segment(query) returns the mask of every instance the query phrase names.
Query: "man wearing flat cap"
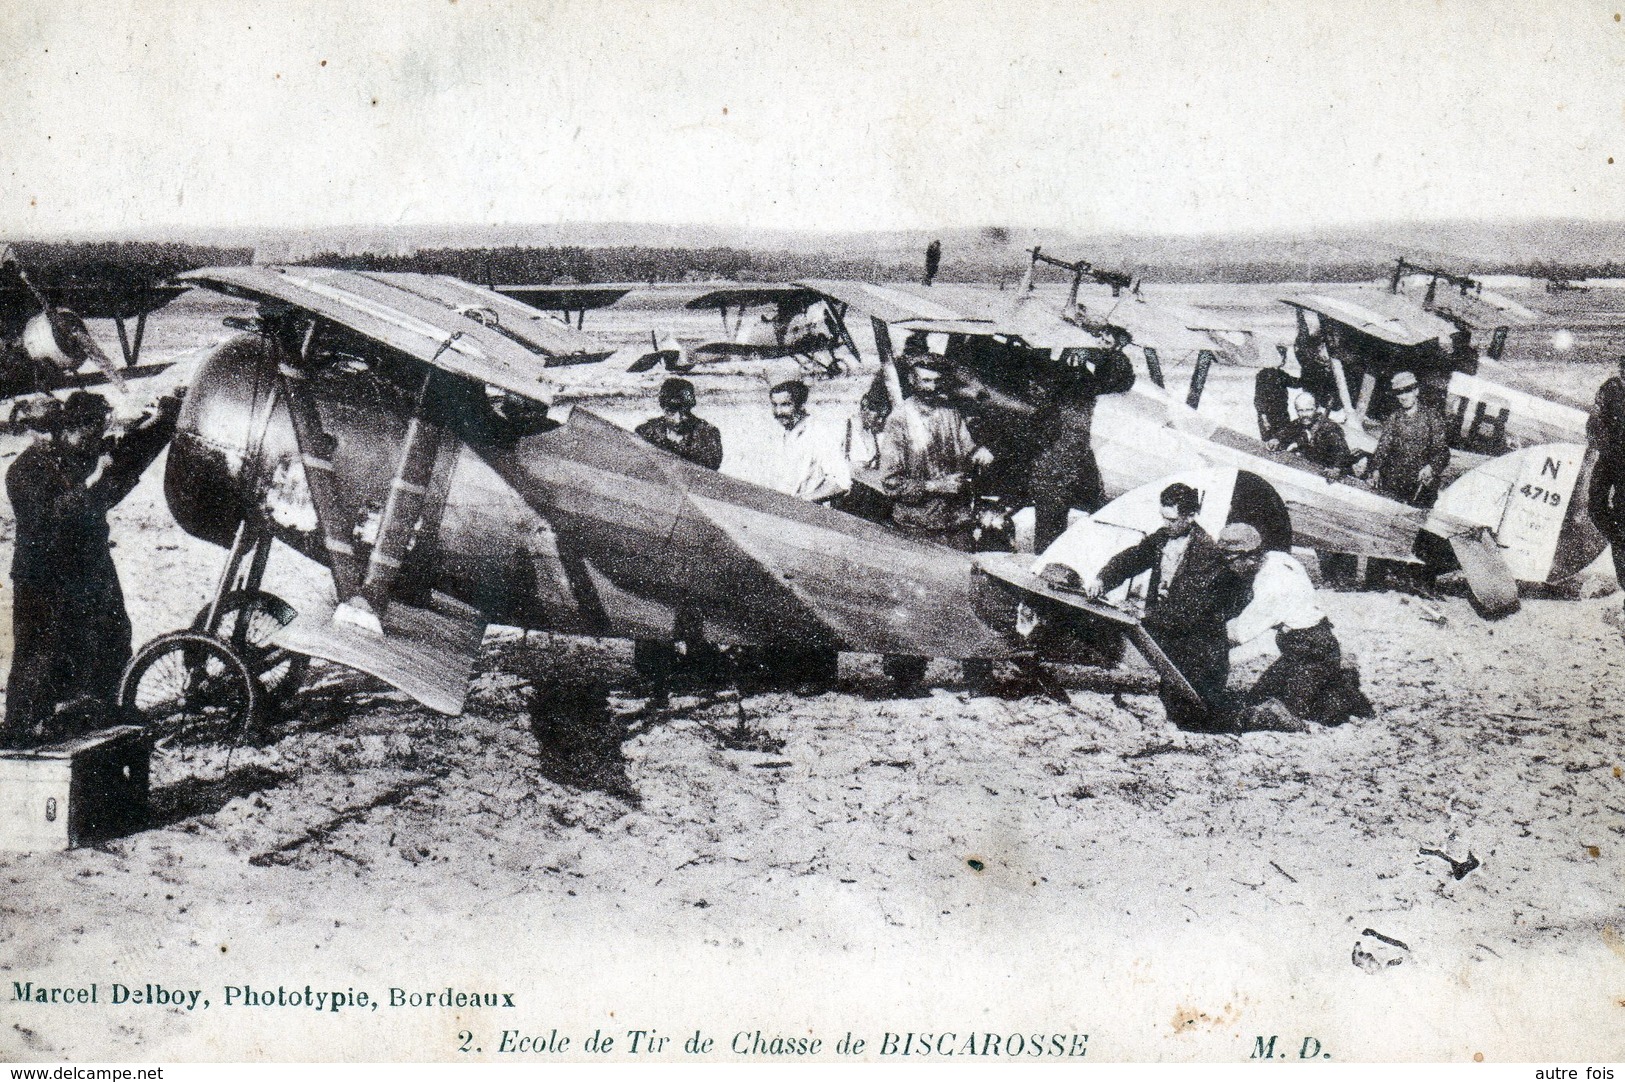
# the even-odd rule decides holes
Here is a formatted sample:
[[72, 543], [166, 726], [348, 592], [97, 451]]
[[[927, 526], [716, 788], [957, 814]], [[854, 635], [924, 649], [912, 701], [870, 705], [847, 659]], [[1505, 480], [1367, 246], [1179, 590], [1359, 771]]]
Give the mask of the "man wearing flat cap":
[[1352, 715], [1371, 716], [1371, 705], [1360, 690], [1358, 672], [1343, 666], [1341, 648], [1328, 617], [1320, 607], [1307, 572], [1289, 552], [1264, 551], [1259, 531], [1246, 523], [1226, 525], [1217, 541], [1231, 572], [1249, 585], [1249, 599], [1245, 608], [1228, 623], [1229, 640], [1240, 647], [1272, 633], [1280, 655], [1245, 695], [1234, 725], [1240, 729], [1275, 729], [1302, 731], [1308, 721], [1329, 725], [1343, 724]]
[[111, 551], [107, 513], [128, 494], [174, 433], [181, 395], [169, 395], [118, 440], [107, 437], [111, 409], [102, 395], [76, 390], [51, 417], [47, 436], [24, 452], [6, 474], [6, 489], [17, 522], [13, 563], [12, 664], [7, 689], [3, 742], [8, 747], [31, 746], [75, 735], [61, 718], [92, 716], [83, 711], [58, 710], [92, 700], [110, 708], [122, 670], [131, 657], [131, 626]]
[[697, 399], [694, 386], [689, 380], [673, 377], [664, 380], [657, 399], [663, 413], [637, 426], [635, 433], [646, 441], [696, 464], [712, 470], [719, 469], [724, 456], [719, 429], [694, 415]]
[[1159, 494], [1164, 526], [1106, 561], [1096, 581], [1084, 585], [1084, 592], [1096, 598], [1142, 572], [1151, 572], [1142, 625], [1203, 700], [1201, 708], [1164, 686], [1160, 694], [1169, 720], [1179, 727], [1195, 731], [1218, 731], [1229, 714], [1225, 689], [1229, 673], [1229, 643], [1225, 625], [1246, 607], [1246, 582], [1231, 570], [1227, 552], [1195, 521], [1200, 505], [1197, 491], [1182, 483], [1173, 483]]
[[1381, 494], [1416, 507], [1431, 507], [1436, 501], [1442, 477], [1449, 463], [1450, 451], [1444, 418], [1436, 411], [1422, 407], [1417, 377], [1409, 371], [1400, 371], [1393, 376], [1390, 386], [1398, 405], [1386, 420], [1367, 471]]
[[[1450, 451], [1445, 418], [1436, 410], [1422, 405], [1417, 377], [1409, 371], [1396, 372], [1389, 385], [1398, 405], [1385, 420], [1378, 444], [1366, 470], [1380, 494], [1415, 507], [1430, 508], [1436, 503], [1443, 475], [1449, 463]], [[1378, 578], [1398, 576], [1401, 586], [1408, 586], [1424, 594], [1431, 593], [1434, 576], [1450, 559], [1447, 546], [1441, 553], [1429, 534], [1423, 534], [1418, 543], [1418, 554], [1425, 559], [1418, 578], [1416, 569], [1386, 561], [1374, 561], [1371, 568]]]

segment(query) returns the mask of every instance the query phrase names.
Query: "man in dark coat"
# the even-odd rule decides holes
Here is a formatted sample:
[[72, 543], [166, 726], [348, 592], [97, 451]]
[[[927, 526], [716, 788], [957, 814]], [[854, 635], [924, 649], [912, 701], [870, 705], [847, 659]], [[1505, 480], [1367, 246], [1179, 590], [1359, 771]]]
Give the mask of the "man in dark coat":
[[111, 706], [122, 670], [131, 657], [131, 628], [110, 546], [107, 513], [127, 495], [173, 435], [181, 397], [170, 396], [119, 440], [106, 437], [111, 408], [100, 395], [78, 390], [52, 418], [49, 437], [26, 450], [7, 472], [6, 486], [17, 524], [13, 565], [12, 666], [8, 683], [3, 743], [8, 746], [29, 746], [77, 734], [56, 731], [57, 707], [89, 699]]
[[1599, 387], [1587, 425], [1588, 440], [1596, 455], [1588, 490], [1589, 512], [1598, 529], [1609, 542], [1617, 578], [1625, 585], [1625, 355], [1619, 359], [1619, 370]]
[[1402, 370], [1392, 377], [1391, 388], [1399, 407], [1388, 416], [1368, 469], [1380, 494], [1416, 507], [1431, 507], [1436, 501], [1442, 477], [1449, 463], [1450, 452], [1446, 422], [1440, 414], [1421, 405], [1418, 380], [1414, 374]]
[[[1387, 416], [1377, 447], [1370, 460], [1368, 474], [1380, 494], [1415, 507], [1430, 508], [1435, 504], [1450, 457], [1447, 423], [1440, 412], [1421, 404], [1419, 382], [1412, 372], [1400, 371], [1393, 376], [1390, 386], [1399, 407]], [[1399, 579], [1399, 585], [1430, 596], [1436, 576], [1454, 560], [1447, 545], [1425, 532], [1418, 539], [1417, 552], [1423, 561], [1421, 567], [1374, 560], [1370, 566], [1378, 578]]]
[[[1281, 430], [1268, 446], [1299, 455], [1319, 468], [1328, 480], [1338, 480], [1346, 475], [1358, 456], [1351, 453], [1342, 427], [1333, 421], [1311, 392], [1301, 389], [1293, 398], [1294, 420]], [[1328, 585], [1341, 589], [1353, 587], [1358, 575], [1357, 558], [1353, 555], [1322, 550], [1317, 553], [1323, 577]]]
[[635, 433], [651, 444], [673, 453], [691, 462], [713, 470], [719, 469], [724, 456], [719, 429], [694, 415], [697, 399], [693, 384], [685, 379], [673, 377], [665, 380], [660, 390], [658, 399], [662, 414], [637, 426]]
[[1113, 556], [1103, 565], [1097, 581], [1084, 587], [1087, 593], [1097, 597], [1137, 574], [1151, 571], [1143, 626], [1202, 699], [1206, 708], [1196, 706], [1164, 685], [1161, 696], [1169, 720], [1181, 728], [1199, 732], [1223, 729], [1231, 709], [1225, 689], [1229, 673], [1229, 642], [1226, 624], [1246, 607], [1248, 593], [1245, 581], [1232, 572], [1225, 554], [1194, 518], [1200, 506], [1196, 491], [1178, 482], [1165, 488], [1159, 497], [1165, 525], [1137, 544]]
[[1285, 369], [1286, 348], [1281, 346], [1277, 364], [1260, 369], [1254, 380], [1254, 403], [1260, 437], [1264, 441], [1279, 439], [1283, 431], [1291, 422], [1288, 406], [1290, 390], [1298, 383]]
[[1346, 473], [1351, 463], [1352, 456], [1342, 428], [1332, 420], [1310, 391], [1299, 391], [1293, 399], [1294, 420], [1282, 428], [1268, 445], [1290, 453], [1298, 454], [1322, 470], [1329, 479], [1334, 479]]
[[[719, 429], [694, 415], [698, 397], [690, 380], [674, 377], [664, 380], [657, 399], [663, 414], [636, 426], [635, 433], [649, 443], [707, 469], [719, 470], [724, 455]], [[637, 640], [634, 644], [634, 666], [650, 683], [654, 699], [667, 700], [672, 676], [680, 664], [676, 643], [683, 643], [683, 668], [703, 679], [715, 674], [723, 663], [718, 650], [703, 639], [703, 620], [697, 612], [679, 608], [674, 621], [673, 641]]]
[[1103, 483], [1092, 446], [1092, 421], [1098, 396], [1129, 391], [1137, 378], [1120, 340], [1110, 349], [1071, 350], [1066, 371], [1056, 378], [1048, 401], [1036, 417], [1036, 428], [1045, 447], [1033, 461], [1028, 487], [1035, 511], [1035, 550], [1041, 553], [1065, 531], [1072, 507], [1092, 513], [1104, 505]]

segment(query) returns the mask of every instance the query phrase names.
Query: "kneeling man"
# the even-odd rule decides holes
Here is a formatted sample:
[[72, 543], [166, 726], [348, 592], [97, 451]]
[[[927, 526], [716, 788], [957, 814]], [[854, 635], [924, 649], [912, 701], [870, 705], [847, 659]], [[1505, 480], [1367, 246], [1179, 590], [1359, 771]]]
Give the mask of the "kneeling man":
[[1371, 716], [1371, 705], [1359, 688], [1358, 671], [1343, 666], [1340, 645], [1303, 566], [1287, 552], [1263, 551], [1260, 533], [1250, 525], [1235, 522], [1220, 533], [1220, 547], [1226, 554], [1231, 572], [1250, 584], [1250, 598], [1245, 609], [1227, 624], [1230, 641], [1241, 646], [1273, 631], [1280, 656], [1242, 698], [1236, 725], [1241, 729], [1279, 729], [1302, 731], [1309, 720], [1326, 725], [1342, 724], [1352, 716]]

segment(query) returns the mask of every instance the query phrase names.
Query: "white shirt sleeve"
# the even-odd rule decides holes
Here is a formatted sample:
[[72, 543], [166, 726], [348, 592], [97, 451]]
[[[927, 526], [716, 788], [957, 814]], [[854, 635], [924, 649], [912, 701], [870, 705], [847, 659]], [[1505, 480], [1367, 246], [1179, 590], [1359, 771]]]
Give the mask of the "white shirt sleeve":
[[1289, 554], [1272, 551], [1266, 553], [1253, 583], [1253, 598], [1245, 610], [1229, 623], [1229, 638], [1233, 644], [1243, 644], [1281, 627], [1298, 630], [1315, 626], [1326, 616], [1318, 604], [1313, 585], [1301, 564]]
[[835, 433], [806, 419], [793, 431], [779, 433], [771, 446], [772, 461], [766, 465], [767, 487], [809, 501], [824, 500], [849, 490], [851, 486], [850, 468], [841, 442]]

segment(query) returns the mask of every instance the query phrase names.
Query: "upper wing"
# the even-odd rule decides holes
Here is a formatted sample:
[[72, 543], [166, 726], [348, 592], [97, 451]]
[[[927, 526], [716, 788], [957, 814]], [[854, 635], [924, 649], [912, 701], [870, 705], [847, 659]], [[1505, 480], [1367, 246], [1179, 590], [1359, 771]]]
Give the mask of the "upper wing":
[[824, 298], [818, 291], [801, 285], [742, 285], [710, 289], [687, 301], [685, 307], [692, 309], [724, 309], [734, 307], [749, 307], [771, 304], [803, 310]]
[[368, 276], [439, 304], [448, 310], [480, 322], [546, 357], [545, 366], [600, 361], [615, 351], [603, 341], [542, 314], [532, 306], [452, 276], [411, 273], [368, 274]]
[[1449, 322], [1424, 310], [1406, 297], [1375, 290], [1363, 290], [1358, 295], [1298, 294], [1281, 298], [1283, 303], [1312, 312], [1388, 343], [1408, 347], [1443, 338], [1448, 339], [1457, 328]]
[[[184, 274], [181, 279], [249, 300], [286, 303], [338, 324], [419, 361], [527, 397], [543, 399], [562, 382], [558, 370], [543, 371], [561, 355], [525, 337], [520, 328], [535, 329], [521, 322], [501, 326], [502, 297], [474, 286], [454, 290], [441, 278], [426, 286], [423, 275], [368, 274], [319, 268], [258, 266], [206, 268]], [[590, 337], [571, 331], [576, 338], [594, 345], [599, 357], [612, 352]], [[469, 298], [468, 305], [447, 304], [448, 295]], [[493, 326], [488, 317], [494, 311], [499, 319]]]
[[494, 291], [537, 309], [545, 311], [570, 312], [592, 310], [612, 306], [637, 287], [630, 285], [502, 285], [494, 287]]
[[1099, 347], [1107, 341], [1098, 333], [1060, 318], [1060, 305], [1046, 295], [1019, 292], [1015, 295], [987, 287], [944, 283], [928, 287], [912, 283], [873, 283], [857, 281], [811, 279], [796, 284], [890, 324], [900, 324], [906, 329], [1015, 337], [1037, 348]]

